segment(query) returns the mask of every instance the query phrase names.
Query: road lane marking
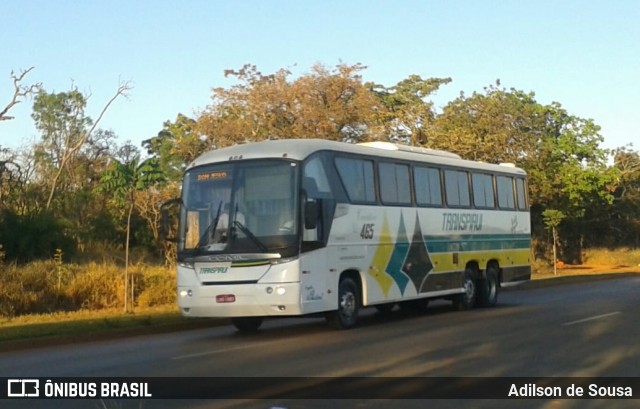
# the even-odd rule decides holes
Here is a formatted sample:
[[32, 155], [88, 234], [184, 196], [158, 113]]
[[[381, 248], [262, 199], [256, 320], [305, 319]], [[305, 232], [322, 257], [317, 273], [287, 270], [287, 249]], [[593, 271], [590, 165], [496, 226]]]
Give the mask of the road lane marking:
[[222, 349], [191, 354], [177, 356], [170, 358], [173, 360], [179, 360], [184, 359], [197, 358], [205, 356], [218, 354], [254, 348], [263, 347], [273, 344], [280, 343], [283, 341], [272, 341], [270, 342], [264, 342], [257, 344], [252, 344], [241, 346], [239, 346]]
[[564, 326], [568, 326], [572, 325], [586, 322], [600, 319], [616, 315], [622, 313], [619, 311], [615, 311], [613, 312], [599, 315], [586, 318], [574, 321], [568, 322], [561, 324]]

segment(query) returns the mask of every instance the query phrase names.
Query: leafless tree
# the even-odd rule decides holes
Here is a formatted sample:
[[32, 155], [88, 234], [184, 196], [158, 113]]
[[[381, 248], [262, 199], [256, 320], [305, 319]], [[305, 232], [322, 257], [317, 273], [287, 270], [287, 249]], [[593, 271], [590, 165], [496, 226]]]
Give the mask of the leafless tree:
[[16, 75], [14, 71], [11, 72], [11, 77], [13, 81], [14, 89], [14, 94], [9, 102], [0, 112], [0, 121], [12, 120], [15, 117], [7, 115], [9, 110], [22, 101], [21, 100], [30, 95], [38, 91], [42, 85], [41, 83], [37, 83], [26, 86], [21, 84], [27, 74], [35, 68], [31, 67], [26, 70], [21, 70], [20, 74]]

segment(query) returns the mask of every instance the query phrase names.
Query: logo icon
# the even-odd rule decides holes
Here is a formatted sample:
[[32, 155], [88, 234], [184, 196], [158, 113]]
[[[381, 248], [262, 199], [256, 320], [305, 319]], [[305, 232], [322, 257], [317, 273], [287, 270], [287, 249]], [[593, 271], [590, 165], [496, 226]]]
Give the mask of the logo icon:
[[8, 397], [39, 397], [39, 379], [8, 379]]

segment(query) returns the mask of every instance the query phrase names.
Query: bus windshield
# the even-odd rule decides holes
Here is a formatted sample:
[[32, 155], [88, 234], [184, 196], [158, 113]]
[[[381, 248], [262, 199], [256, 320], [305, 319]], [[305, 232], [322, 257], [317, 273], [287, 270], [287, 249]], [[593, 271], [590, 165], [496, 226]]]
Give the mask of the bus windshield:
[[278, 253], [283, 257], [289, 257], [295, 254], [298, 249], [299, 232], [298, 225], [297, 163], [281, 160], [263, 160], [261, 161], [241, 161], [203, 166], [191, 170], [186, 173], [183, 184], [183, 204], [180, 223], [179, 251], [182, 256], [192, 256], [204, 254], [271, 253]]

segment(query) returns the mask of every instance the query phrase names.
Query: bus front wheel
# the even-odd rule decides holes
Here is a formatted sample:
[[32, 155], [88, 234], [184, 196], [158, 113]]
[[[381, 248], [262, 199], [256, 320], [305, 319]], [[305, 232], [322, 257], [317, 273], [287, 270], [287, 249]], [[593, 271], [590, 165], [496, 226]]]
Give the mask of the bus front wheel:
[[358, 287], [355, 281], [351, 277], [346, 277], [341, 280], [339, 284], [338, 299], [338, 306], [337, 310], [327, 312], [326, 317], [327, 321], [332, 328], [337, 329], [346, 329], [353, 328], [357, 322], [359, 308]]

